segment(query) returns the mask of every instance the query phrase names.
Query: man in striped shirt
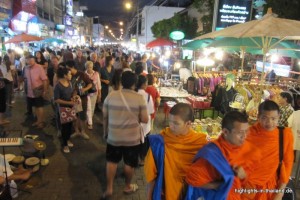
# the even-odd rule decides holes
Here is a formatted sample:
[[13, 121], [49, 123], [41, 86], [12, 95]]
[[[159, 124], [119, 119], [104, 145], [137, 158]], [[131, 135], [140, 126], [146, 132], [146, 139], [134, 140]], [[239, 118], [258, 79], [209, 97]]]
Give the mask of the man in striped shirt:
[[127, 71], [122, 74], [122, 83], [123, 89], [119, 91], [113, 91], [105, 99], [103, 107], [103, 124], [104, 130], [103, 137], [107, 140], [106, 158], [107, 162], [106, 166], [107, 186], [106, 190], [101, 199], [106, 199], [112, 195], [113, 191], [113, 182], [116, 172], [118, 163], [123, 158], [125, 164], [124, 168], [125, 178], [125, 186], [124, 193], [130, 193], [135, 192], [139, 187], [135, 184], [130, 184], [134, 173], [134, 168], [138, 166], [138, 157], [140, 150], [141, 136], [140, 127], [141, 129], [140, 123], [147, 123], [149, 119], [147, 111], [146, 104], [144, 97], [134, 91], [137, 78], [135, 74], [129, 71]]

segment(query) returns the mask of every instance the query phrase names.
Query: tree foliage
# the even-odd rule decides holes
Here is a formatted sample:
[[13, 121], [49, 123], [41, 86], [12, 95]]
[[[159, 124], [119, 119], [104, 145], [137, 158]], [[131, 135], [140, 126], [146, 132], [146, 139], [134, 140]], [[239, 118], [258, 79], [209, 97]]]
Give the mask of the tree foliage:
[[300, 20], [300, 11], [299, 13], [300, 7], [300, 1], [298, 0], [266, 0], [267, 3], [264, 8], [265, 8], [265, 14], [268, 8], [272, 8], [274, 14], [275, 13], [279, 16], [277, 17], [289, 19]]
[[203, 25], [203, 31], [200, 33], [198, 34], [203, 34], [208, 33], [212, 31], [213, 18], [214, 8], [214, 0], [194, 0], [193, 5], [193, 7], [197, 9], [199, 13], [203, 15], [204, 16], [200, 19]]
[[185, 33], [185, 38], [187, 39], [191, 39], [195, 37], [197, 32], [198, 26], [197, 20], [186, 15], [175, 14], [172, 18], [168, 19], [165, 19], [154, 23], [154, 24], [151, 28], [154, 37], [159, 38], [169, 38], [169, 35], [172, 31], [179, 30]]

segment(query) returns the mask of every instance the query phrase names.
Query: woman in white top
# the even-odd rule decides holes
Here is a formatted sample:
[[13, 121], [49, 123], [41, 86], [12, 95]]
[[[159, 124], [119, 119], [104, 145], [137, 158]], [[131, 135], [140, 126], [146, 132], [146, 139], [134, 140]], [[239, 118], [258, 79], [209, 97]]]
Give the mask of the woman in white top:
[[98, 72], [93, 70], [93, 62], [89, 61], [87, 61], [85, 65], [86, 69], [86, 72], [85, 72], [93, 82], [96, 87], [96, 89], [97, 91], [93, 93], [89, 93], [88, 96], [87, 115], [88, 129], [92, 130], [93, 128], [93, 118], [96, 102], [100, 102], [101, 100], [101, 87], [100, 76]]
[[[138, 76], [137, 87], [137, 92], [143, 96], [146, 102], [149, 119], [151, 119], [151, 114], [155, 113], [154, 112], [154, 105], [153, 101], [152, 96], [145, 91], [145, 90], [147, 87], [148, 83], [147, 79], [144, 75], [140, 75]], [[140, 160], [139, 164], [142, 165], [144, 164], [144, 159], [146, 155], [149, 148], [149, 142], [148, 137], [147, 137], [151, 130], [151, 120], [148, 120], [148, 123], [141, 123], [141, 126], [142, 124], [145, 140], [143, 141], [145, 141], [141, 146], [140, 156]]]
[[13, 83], [14, 69], [15, 71], [14, 66], [11, 62], [8, 55], [6, 55], [3, 57], [3, 61], [1, 65], [1, 70], [5, 81], [6, 97], [6, 102], [9, 107], [12, 107], [13, 89]]

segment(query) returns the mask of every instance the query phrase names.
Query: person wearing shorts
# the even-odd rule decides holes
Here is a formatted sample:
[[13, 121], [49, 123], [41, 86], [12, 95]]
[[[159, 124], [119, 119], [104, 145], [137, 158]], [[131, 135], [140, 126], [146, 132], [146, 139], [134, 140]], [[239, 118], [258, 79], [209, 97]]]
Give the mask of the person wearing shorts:
[[[27, 97], [28, 105], [35, 107], [36, 115], [38, 120], [31, 125], [34, 126], [38, 128], [43, 128], [45, 127], [44, 116], [43, 99], [44, 99], [48, 89], [48, 79], [44, 70], [40, 65], [36, 64], [34, 56], [30, 55], [26, 58], [28, 66], [24, 68], [24, 76], [26, 80], [26, 88], [27, 94], [26, 92]], [[40, 95], [36, 96], [33, 91], [33, 90], [37, 88], [42, 88], [42, 91]]]
[[104, 101], [103, 108], [103, 136], [106, 140], [107, 144], [106, 155], [107, 164], [106, 165], [106, 173], [107, 185], [106, 190], [100, 199], [108, 199], [113, 193], [113, 183], [117, 168], [118, 163], [123, 159], [124, 163], [125, 185], [123, 192], [127, 194], [135, 192], [138, 188], [137, 184], [132, 184], [131, 181], [134, 174], [134, 170], [138, 165], [138, 158], [140, 151], [141, 136], [140, 127], [140, 123], [147, 123], [149, 119], [147, 111], [146, 102], [143, 96], [134, 91], [137, 78], [135, 74], [129, 71], [122, 72], [122, 76], [121, 80], [123, 88], [120, 91], [110, 92]]

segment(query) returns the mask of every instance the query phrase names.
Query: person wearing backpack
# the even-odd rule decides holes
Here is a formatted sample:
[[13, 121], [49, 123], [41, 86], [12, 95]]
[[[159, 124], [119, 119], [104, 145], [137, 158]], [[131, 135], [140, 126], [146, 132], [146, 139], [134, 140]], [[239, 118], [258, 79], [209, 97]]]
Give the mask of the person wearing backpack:
[[273, 101], [267, 100], [259, 105], [258, 114], [258, 122], [249, 129], [249, 134], [246, 140], [260, 149], [262, 156], [262, 160], [255, 165], [258, 165], [248, 178], [246, 185], [250, 188], [262, 190], [264, 192], [259, 192], [251, 199], [268, 200], [278, 200], [283, 198], [285, 189], [289, 181], [292, 170], [294, 159], [293, 146], [294, 140], [291, 128], [285, 127], [283, 131], [283, 151], [282, 155], [283, 159], [282, 162], [279, 162], [280, 142], [279, 136], [280, 132], [278, 126], [280, 107]]

